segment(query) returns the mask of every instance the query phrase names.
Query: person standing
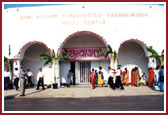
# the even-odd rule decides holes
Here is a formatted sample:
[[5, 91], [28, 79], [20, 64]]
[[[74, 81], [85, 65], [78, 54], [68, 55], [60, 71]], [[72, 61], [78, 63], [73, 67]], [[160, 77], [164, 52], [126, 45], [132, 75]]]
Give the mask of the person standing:
[[161, 91], [164, 92], [164, 66], [161, 66], [161, 70], [159, 72], [159, 76], [160, 88]]
[[68, 80], [67, 83], [67, 87], [70, 87], [70, 84], [72, 84], [74, 74], [73, 73], [70, 69], [69, 72], [67, 76]]
[[138, 67], [135, 67], [135, 84], [138, 88], [140, 84], [140, 75]]
[[122, 91], [124, 89], [123, 85], [121, 81], [121, 75], [122, 71], [121, 71], [119, 66], [117, 67], [116, 76], [116, 80], [115, 84], [116, 82], [115, 87], [118, 88], [120, 87]]
[[29, 68], [27, 71], [28, 82], [28, 86], [32, 86], [32, 80], [33, 74], [30, 70]]
[[149, 87], [153, 87], [154, 79], [154, 71], [152, 70], [154, 70], [151, 66], [148, 70], [149, 75], [148, 80], [148, 85]]
[[125, 86], [128, 86], [129, 84], [129, 72], [126, 67], [124, 73], [124, 78]]
[[90, 73], [90, 80], [92, 85], [92, 89], [96, 88], [95, 87], [95, 73], [93, 68], [92, 71]]
[[26, 75], [26, 70], [25, 72], [24, 66], [21, 67], [20, 76], [20, 83], [21, 91], [21, 95], [19, 96], [25, 96], [25, 87], [26, 83], [25, 79]]
[[157, 85], [158, 85], [158, 81], [160, 68], [158, 65], [154, 71], [154, 84]]
[[103, 77], [102, 67], [99, 67], [98, 78], [98, 83], [99, 87], [102, 87], [103, 86], [103, 82], [104, 76]]
[[18, 68], [15, 68], [14, 77], [14, 84], [17, 91], [19, 88], [18, 84], [19, 82], [20, 72], [19, 74]]
[[115, 85], [114, 74], [114, 70], [110, 67], [108, 67], [109, 73], [108, 74], [109, 78], [108, 79], [108, 83], [111, 89], [112, 88], [114, 91], [115, 89]]
[[6, 69], [4, 73], [4, 90], [7, 90], [9, 86], [9, 82], [11, 78], [11, 77], [10, 73], [8, 69]]
[[146, 76], [144, 72], [140, 80], [140, 85], [141, 83], [144, 87], [146, 84]]
[[40, 68], [38, 73], [37, 76], [38, 83], [36, 91], [37, 90], [39, 90], [40, 82], [42, 86], [42, 90], [45, 90], [44, 85], [44, 74], [42, 70], [42, 68]]
[[133, 68], [131, 72], [131, 86], [134, 86], [135, 84], [135, 69]]
[[99, 84], [98, 83], [98, 74], [96, 69], [95, 71], [95, 85]]

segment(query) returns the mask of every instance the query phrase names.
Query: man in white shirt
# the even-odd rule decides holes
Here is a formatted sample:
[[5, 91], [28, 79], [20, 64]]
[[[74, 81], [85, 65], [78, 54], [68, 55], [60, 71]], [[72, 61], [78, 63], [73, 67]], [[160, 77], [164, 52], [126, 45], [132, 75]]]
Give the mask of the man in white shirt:
[[117, 88], [121, 87], [121, 91], [122, 90], [124, 89], [123, 85], [121, 81], [121, 71], [119, 66], [118, 65], [116, 72], [116, 80], [115, 84], [116, 82], [115, 87]]
[[42, 85], [43, 90], [45, 90], [44, 85], [44, 75], [42, 71], [42, 67], [41, 69], [40, 67], [39, 72], [37, 76], [38, 83], [37, 88], [37, 90], [39, 90], [40, 82]]
[[31, 80], [33, 76], [33, 74], [30, 70], [29, 68], [27, 71], [28, 82], [28, 86], [32, 86], [32, 81]]
[[17, 67], [16, 69], [15, 67], [15, 71], [13, 77], [14, 75], [14, 84], [17, 91], [19, 88], [18, 84], [19, 80], [19, 76], [20, 74]]
[[4, 72], [4, 90], [7, 90], [9, 85], [9, 80], [10, 82], [11, 77], [10, 73], [8, 69], [7, 68]]
[[115, 90], [115, 86], [114, 83], [115, 85], [114, 74], [114, 69], [113, 69], [110, 67], [108, 67], [109, 72], [108, 76], [109, 74], [108, 82], [109, 86], [114, 90]]

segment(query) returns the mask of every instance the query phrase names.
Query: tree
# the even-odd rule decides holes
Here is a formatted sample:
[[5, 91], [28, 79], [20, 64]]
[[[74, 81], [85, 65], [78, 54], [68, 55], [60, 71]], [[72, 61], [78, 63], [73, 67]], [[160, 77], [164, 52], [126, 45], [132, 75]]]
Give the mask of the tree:
[[62, 52], [57, 56], [56, 55], [54, 50], [52, 50], [52, 54], [48, 53], [42, 53], [40, 56], [42, 60], [46, 60], [47, 61], [43, 64], [46, 65], [49, 63], [53, 64], [54, 66], [54, 84], [56, 84], [56, 65], [57, 61], [62, 60], [70, 60], [72, 59], [68, 56], [67, 55], [68, 51], [66, 50], [65, 50]]
[[117, 54], [115, 50], [113, 51], [111, 46], [110, 45], [106, 46], [108, 47], [107, 51], [106, 49], [98, 48], [97, 51], [99, 51], [98, 57], [99, 56], [100, 57], [101, 56], [105, 56], [106, 59], [109, 54], [112, 59], [113, 63], [113, 69], [115, 69], [116, 53]]
[[11, 54], [11, 48], [9, 44], [9, 46], [8, 53], [9, 51], [8, 55], [8, 59], [5, 55], [4, 58], [4, 64], [7, 64], [8, 66], [9, 71], [12, 77], [12, 69], [11, 71], [12, 66], [12, 62], [9, 58]]
[[150, 46], [148, 47], [147, 48], [147, 49], [150, 53], [151, 51], [151, 56], [149, 57], [154, 57], [155, 59], [159, 59], [161, 64], [162, 65], [163, 65], [163, 61], [164, 53], [164, 48], [162, 51], [160, 56], [157, 51], [152, 48], [154, 47]]

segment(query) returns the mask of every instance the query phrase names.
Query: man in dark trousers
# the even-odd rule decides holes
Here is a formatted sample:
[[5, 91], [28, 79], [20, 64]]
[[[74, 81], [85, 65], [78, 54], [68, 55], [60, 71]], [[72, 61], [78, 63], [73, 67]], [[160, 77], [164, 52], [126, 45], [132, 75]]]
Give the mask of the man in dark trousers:
[[118, 88], [120, 87], [122, 91], [123, 89], [124, 91], [123, 83], [122, 85], [121, 78], [121, 71], [119, 66], [118, 65], [116, 72], [115, 71], [116, 75], [116, 82], [115, 87]]
[[108, 77], [109, 75], [108, 82], [108, 83], [111, 89], [112, 88], [114, 90], [115, 90], [115, 86], [114, 73], [114, 69], [113, 69], [110, 67], [108, 67], [109, 72]]
[[25, 96], [25, 87], [26, 83], [25, 85], [26, 81], [25, 83], [26, 72], [24, 68], [24, 66], [21, 67], [20, 76], [20, 83], [21, 87], [20, 85], [21, 89], [21, 95], [19, 96]]
[[42, 71], [42, 67], [41, 69], [40, 67], [39, 72], [37, 76], [38, 83], [37, 88], [37, 90], [39, 90], [40, 82], [42, 85], [43, 90], [45, 90], [44, 85], [44, 75]]

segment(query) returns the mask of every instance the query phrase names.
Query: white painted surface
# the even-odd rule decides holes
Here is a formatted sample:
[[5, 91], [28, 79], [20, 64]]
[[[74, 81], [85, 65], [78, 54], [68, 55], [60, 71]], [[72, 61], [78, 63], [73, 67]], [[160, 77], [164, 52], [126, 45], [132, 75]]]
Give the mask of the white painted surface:
[[[153, 3], [153, 5], [149, 4], [142, 5], [134, 4], [129, 5], [127, 4], [112, 4], [86, 5], [85, 6], [84, 10], [81, 5], [63, 5], [36, 7], [27, 7], [19, 8], [19, 11], [16, 11], [16, 8], [2, 9], [2, 56], [8, 56], [8, 49], [9, 43], [11, 46], [11, 58], [16, 57], [21, 48], [27, 43], [34, 40], [44, 42], [48, 47], [57, 51], [61, 46], [65, 39], [71, 35], [72, 38], [69, 43], [65, 44], [65, 47], [102, 47], [104, 46], [103, 41], [100, 40], [91, 35], [85, 36], [79, 35], [75, 36], [79, 39], [75, 39], [72, 34], [78, 31], [86, 31], [93, 32], [103, 37], [107, 43], [111, 45], [114, 50], [118, 50], [121, 42], [132, 38], [141, 40], [149, 46], [153, 46], [156, 51], [160, 52], [164, 49], [166, 49], [166, 24], [165, 5], [160, 6]], [[44, 67], [41, 61], [34, 63], [28, 61], [24, 61], [20, 64], [26, 65], [28, 69], [31, 67], [32, 72], [36, 77], [39, 67]], [[140, 61], [135, 61], [131, 63], [125, 62], [125, 66], [129, 66], [131, 69], [134, 65], [138, 65], [145, 73], [147, 68], [146, 64], [148, 60], [144, 59]], [[133, 13], [142, 13], [147, 14], [147, 16], [141, 17], [125, 17], [119, 16], [109, 17], [108, 14], [119, 14], [124, 13], [128, 14]], [[60, 74], [57, 71], [57, 76], [61, 75], [66, 82], [65, 74], [69, 69], [69, 65], [67, 64], [60, 65], [60, 70], [57, 64], [57, 70], [60, 71]], [[76, 16], [85, 15], [89, 15], [99, 14], [103, 17], [92, 17], [94, 16], [86, 17], [82, 17], [76, 18], [68, 17], [71, 15]], [[131, 50], [137, 48], [129, 48], [127, 60], [135, 58], [131, 53], [130, 55]], [[90, 25], [91, 21], [96, 21], [99, 23], [91, 24]], [[107, 65], [104, 65], [104, 62], [99, 64], [106, 68]], [[23, 55], [26, 49], [30, 46], [26, 46], [23, 50]], [[34, 55], [32, 56], [37, 56], [34, 49], [32, 51]], [[64, 74], [61, 73], [64, 67], [66, 68]], [[23, 19], [23, 17], [28, 17], [32, 17], [29, 19]], [[50, 18], [54, 15], [58, 15], [54, 18]], [[65, 24], [65, 22], [71, 22], [71, 24]], [[24, 57], [21, 53], [20, 58]], [[45, 70], [49, 73], [46, 66]], [[32, 82], [36, 83], [36, 79]], [[120, 56], [121, 59], [125, 57]], [[45, 80], [45, 82], [49, 82], [50, 81]], [[49, 75], [48, 77], [54, 75]], [[152, 8], [149, 7], [152, 6]], [[124, 61], [124, 59], [121, 60]]]
[[45, 76], [44, 81], [45, 84], [49, 84], [51, 79], [50, 78], [52, 77], [50, 73], [51, 73], [52, 70], [49, 68], [50, 67], [48, 66], [52, 64], [49, 64], [45, 66], [44, 65], [45, 61], [44, 60], [40, 60], [40, 54], [47, 52], [48, 52], [48, 48], [47, 50], [43, 45], [35, 44], [33, 45], [32, 45], [26, 49], [23, 55], [23, 60], [21, 62], [21, 67], [22, 65], [26, 68], [24, 69], [30, 69], [32, 72], [34, 76], [34, 78], [32, 80], [33, 83], [36, 84], [37, 84], [37, 75], [39, 71], [39, 68], [42, 68]]
[[[64, 40], [66, 38], [70, 35], [78, 31], [90, 31], [96, 33], [101, 36], [106, 40], [108, 44], [112, 45], [113, 49], [117, 50], [122, 42], [131, 38], [136, 38], [142, 41], [148, 45], [153, 46], [159, 53], [165, 48], [166, 44], [166, 28], [165, 23], [166, 19], [165, 10], [165, 5], [163, 6], [147, 4], [143, 5], [134, 4], [130, 5], [126, 4], [120, 4], [116, 5], [111, 3], [112, 4], [96, 5], [85, 5], [84, 10], [81, 5], [63, 5], [35, 7], [27, 7], [19, 8], [19, 11], [16, 11], [17, 8], [3, 9], [2, 14], [2, 20], [3, 26], [2, 24], [3, 34], [2, 33], [3, 51], [4, 49], [3, 55], [8, 55], [8, 45], [11, 44], [11, 57], [17, 55], [21, 47], [26, 43], [30, 41], [35, 41], [33, 40], [41, 41], [47, 44], [51, 48], [57, 50], [61, 44]], [[124, 13], [128, 14], [132, 13], [136, 14], [137, 13], [142, 13], [148, 16], [140, 17], [125, 17], [119, 16], [109, 17], [108, 14], [119, 14]], [[89, 25], [90, 21], [105, 21], [104, 24], [97, 23]], [[103, 17], [95, 17], [91, 14], [99, 14]], [[69, 22], [75, 21], [76, 24], [70, 23], [72, 24], [66, 24], [63, 22]], [[83, 15], [78, 18], [69, 17], [70, 15], [77, 16]], [[31, 19], [22, 18], [30, 15]], [[88, 14], [92, 16], [89, 17], [81, 17]], [[57, 15], [57, 18], [50, 18], [54, 15]], [[152, 8], [149, 7], [152, 6]]]
[[66, 61], [61, 61], [60, 64], [60, 76], [61, 80], [60, 78], [61, 82], [62, 83], [67, 83], [67, 76], [69, 72], [70, 68], [70, 62]]
[[75, 64], [75, 74], [76, 80], [76, 84], [79, 84], [80, 82], [80, 62], [76, 61]]
[[129, 79], [131, 83], [131, 72], [132, 68], [136, 67], [135, 66], [139, 67], [140, 75], [140, 77], [143, 73], [144, 71], [147, 77], [148, 75], [148, 58], [147, 58], [145, 53], [142, 47], [140, 47], [142, 46], [134, 42], [128, 42], [124, 43], [121, 47], [119, 52], [118, 59], [119, 63], [117, 64], [121, 65], [121, 69], [124, 70], [124, 68], [127, 68], [129, 72]]

